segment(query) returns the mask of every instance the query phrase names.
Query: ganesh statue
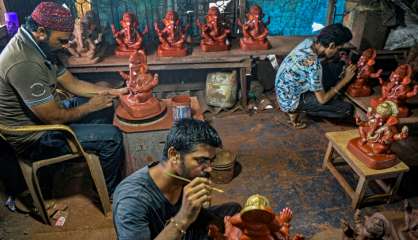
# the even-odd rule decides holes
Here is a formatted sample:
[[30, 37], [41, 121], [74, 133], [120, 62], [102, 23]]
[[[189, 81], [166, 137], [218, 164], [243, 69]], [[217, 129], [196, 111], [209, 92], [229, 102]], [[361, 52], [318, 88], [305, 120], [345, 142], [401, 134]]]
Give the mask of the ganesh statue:
[[348, 87], [347, 91], [351, 96], [356, 97], [364, 97], [372, 95], [372, 90], [368, 82], [370, 78], [378, 78], [380, 81], [380, 76], [382, 72], [381, 69], [376, 72], [374, 72], [373, 66], [375, 63], [376, 54], [376, 50], [369, 48], [363, 52], [360, 58], [357, 63], [357, 73], [356, 77], [352, 83]]
[[[274, 213], [267, 198], [256, 193], [248, 198], [242, 211], [233, 216], [228, 216], [224, 218], [225, 229], [225, 233], [221, 234], [213, 224], [209, 228], [209, 235], [216, 240], [289, 240], [290, 238], [289, 232], [291, 219], [292, 219], [293, 212], [288, 208], [283, 209], [278, 215]], [[301, 235], [297, 235], [292, 239], [297, 240], [305, 239]]]
[[376, 109], [369, 108], [367, 114], [367, 120], [363, 122], [357, 114], [356, 118], [356, 122], [359, 127], [359, 131], [360, 137], [355, 138], [350, 140], [347, 147], [353, 154], [370, 168], [375, 169], [382, 169], [391, 167], [397, 164], [399, 161], [395, 154], [392, 153], [390, 149], [393, 142], [405, 139], [408, 137], [408, 129], [405, 125], [399, 133], [397, 126], [399, 122], [398, 117], [397, 119], [398, 109], [396, 103], [389, 101], [385, 101], [377, 106]]
[[122, 17], [120, 21], [121, 29], [117, 31], [115, 27], [112, 23], [111, 29], [115, 40], [117, 45], [115, 51], [115, 56], [129, 56], [133, 53], [137, 52], [139, 50], [143, 50], [143, 47], [142, 47], [144, 35], [148, 33], [148, 27], [145, 27], [143, 31], [139, 33], [138, 29], [139, 23], [137, 17], [134, 13], [130, 12], [125, 12]]
[[398, 232], [399, 234], [404, 239], [418, 240], [418, 211], [417, 209], [413, 209], [408, 200], [404, 200], [404, 224], [401, 229], [400, 228]]
[[242, 28], [242, 32], [243, 36], [240, 40], [240, 45], [241, 49], [246, 50], [265, 50], [271, 48], [271, 45], [267, 38], [269, 31], [267, 26], [270, 22], [270, 17], [265, 23], [263, 19], [264, 18], [264, 14], [260, 6], [254, 5], [250, 7], [249, 11], [246, 15], [246, 19], [245, 23], [241, 23], [239, 18], [237, 24]]
[[371, 99], [371, 105], [374, 109], [381, 103], [387, 100], [395, 102], [398, 106], [399, 112], [397, 116], [401, 118], [404, 117], [408, 117], [411, 113], [411, 112], [406, 104], [407, 99], [417, 95], [418, 91], [418, 86], [416, 83], [413, 87], [411, 83], [412, 70], [411, 66], [407, 64], [404, 64], [397, 67], [397, 69], [393, 72], [391, 74], [388, 82], [381, 81], [381, 96], [378, 98]]
[[397, 233], [393, 223], [381, 213], [377, 212], [369, 216], [362, 217], [361, 211], [357, 209], [354, 215], [354, 222], [355, 226], [353, 227], [345, 220], [342, 221], [343, 228], [341, 240], [395, 240], [399, 240], [399, 237]]
[[154, 23], [155, 31], [159, 39], [160, 43], [157, 50], [157, 56], [164, 57], [179, 57], [187, 55], [187, 50], [185, 46], [186, 40], [186, 33], [189, 26], [182, 28], [178, 14], [174, 11], [168, 11], [165, 16], [162, 20], [164, 26], [161, 30], [158, 23]]
[[196, 24], [200, 30], [202, 39], [201, 38], [200, 46], [203, 51], [208, 52], [220, 51], [229, 50], [231, 46], [229, 41], [227, 38], [231, 31], [221, 19], [220, 13], [218, 7], [210, 7], [207, 14], [206, 19], [206, 23], [201, 23], [199, 19], [197, 19]]
[[159, 83], [158, 74], [151, 75], [148, 71], [147, 59], [144, 52], [140, 50], [132, 54], [129, 59], [129, 73], [120, 72], [120, 75], [125, 79], [128, 90], [128, 94], [120, 96], [120, 103], [116, 111], [118, 118], [128, 120], [132, 123], [143, 123], [149, 120], [154, 120], [166, 112], [166, 104], [153, 96], [152, 91]]
[[98, 16], [93, 11], [87, 11], [84, 16], [79, 19], [75, 19], [74, 29], [71, 40], [63, 47], [68, 50], [71, 55], [68, 59], [68, 64], [93, 64], [98, 62], [103, 56], [106, 48], [106, 44], [103, 37], [103, 32], [101, 28]]

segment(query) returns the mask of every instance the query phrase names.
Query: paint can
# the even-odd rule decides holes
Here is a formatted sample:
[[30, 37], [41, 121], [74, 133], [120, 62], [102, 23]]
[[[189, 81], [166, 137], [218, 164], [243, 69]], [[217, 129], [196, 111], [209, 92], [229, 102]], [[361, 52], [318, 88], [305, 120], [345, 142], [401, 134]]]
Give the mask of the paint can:
[[215, 183], [220, 184], [226, 184], [230, 182], [233, 178], [234, 176], [234, 170], [236, 159], [236, 154], [228, 150], [222, 150], [217, 153], [217, 154], [215, 159], [211, 166], [212, 168], [211, 176], [211, 180]]
[[190, 118], [192, 117], [191, 104], [191, 100], [189, 96], [184, 95], [180, 95], [172, 98], [173, 112], [173, 121], [175, 122], [185, 118]]

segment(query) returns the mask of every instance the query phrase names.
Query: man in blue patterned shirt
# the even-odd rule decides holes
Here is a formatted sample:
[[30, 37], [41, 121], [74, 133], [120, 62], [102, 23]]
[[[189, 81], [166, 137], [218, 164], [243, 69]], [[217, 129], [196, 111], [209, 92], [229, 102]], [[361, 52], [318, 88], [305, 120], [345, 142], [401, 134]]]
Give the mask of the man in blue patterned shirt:
[[341, 80], [333, 87], [327, 90], [324, 89], [323, 78], [323, 74], [328, 74], [323, 72], [320, 59], [328, 59], [333, 58], [344, 44], [351, 40], [352, 35], [349, 29], [340, 24], [333, 24], [322, 29], [319, 35], [314, 39], [307, 39], [302, 42], [294, 49], [290, 53], [283, 61], [280, 66], [277, 73], [275, 83], [275, 88], [278, 102], [282, 111], [288, 113], [290, 119], [289, 123], [296, 128], [303, 128], [307, 126], [299, 120], [299, 112], [305, 112], [312, 116], [342, 119], [352, 117], [354, 109], [352, 105], [336, 97], [340, 90], [352, 79], [355, 74], [356, 67], [352, 65], [347, 66]]

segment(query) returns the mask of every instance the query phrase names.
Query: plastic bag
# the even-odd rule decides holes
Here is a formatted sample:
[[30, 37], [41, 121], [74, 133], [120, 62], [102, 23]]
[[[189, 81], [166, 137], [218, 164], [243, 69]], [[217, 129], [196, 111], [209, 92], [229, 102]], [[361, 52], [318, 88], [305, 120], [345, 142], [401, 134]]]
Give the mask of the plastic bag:
[[237, 98], [237, 71], [231, 72], [216, 72], [207, 74], [206, 89], [206, 100], [208, 105], [216, 107], [225, 108], [230, 108], [234, 106], [236, 102]]

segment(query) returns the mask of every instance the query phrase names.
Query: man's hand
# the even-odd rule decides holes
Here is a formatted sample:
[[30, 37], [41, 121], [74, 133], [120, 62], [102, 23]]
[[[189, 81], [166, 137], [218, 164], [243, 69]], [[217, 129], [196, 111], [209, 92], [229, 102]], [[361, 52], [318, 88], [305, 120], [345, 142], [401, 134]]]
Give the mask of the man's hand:
[[346, 84], [351, 81], [351, 79], [355, 76], [357, 67], [355, 66], [357, 65], [351, 64], [348, 66], [347, 67], [344, 72], [344, 73], [343, 77], [344, 76], [341, 81], [345, 83], [343, 84]]
[[183, 229], [187, 229], [196, 219], [204, 203], [210, 201], [210, 181], [205, 178], [198, 177], [194, 179], [188, 184], [184, 187], [183, 192], [183, 196], [181, 209], [175, 217], [176, 221], [183, 225]]
[[112, 99], [115, 97], [108, 95], [96, 95], [91, 98], [90, 99], [87, 104], [88, 104], [90, 112], [98, 111], [108, 107], [111, 107], [112, 105]]
[[106, 90], [99, 92], [99, 95], [106, 95], [110, 96], [119, 97], [121, 95], [126, 94], [128, 93], [128, 89], [127, 87], [123, 87], [125, 88], [113, 89]]

